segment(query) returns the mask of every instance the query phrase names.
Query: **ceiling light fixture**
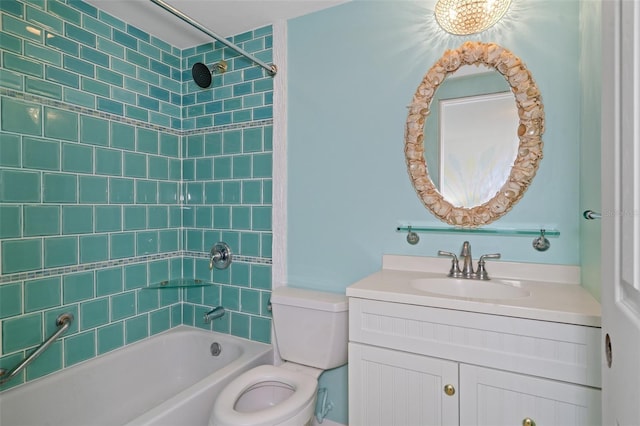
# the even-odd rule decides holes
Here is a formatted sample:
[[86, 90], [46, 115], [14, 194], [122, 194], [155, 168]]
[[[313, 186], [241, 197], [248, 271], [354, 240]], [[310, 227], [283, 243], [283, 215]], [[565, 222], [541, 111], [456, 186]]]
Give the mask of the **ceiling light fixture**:
[[498, 22], [504, 15], [509, 7], [511, 0], [438, 0], [435, 7], [435, 15], [437, 23], [446, 31], [455, 35], [468, 35], [478, 33], [488, 29]]

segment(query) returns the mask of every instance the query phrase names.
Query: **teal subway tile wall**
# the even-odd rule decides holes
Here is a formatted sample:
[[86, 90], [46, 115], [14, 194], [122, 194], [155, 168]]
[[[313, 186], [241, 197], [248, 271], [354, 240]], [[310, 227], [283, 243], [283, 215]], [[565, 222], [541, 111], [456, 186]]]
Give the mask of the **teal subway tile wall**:
[[[271, 319], [267, 306], [271, 290], [272, 122], [273, 81], [263, 70], [216, 42], [180, 50], [83, 2], [55, 0], [33, 2], [17, 0], [0, 3], [0, 368], [12, 368], [55, 330], [55, 320], [62, 312], [71, 312], [76, 318], [68, 332], [20, 375], [0, 389], [19, 385], [182, 324], [207, 328], [262, 342], [271, 342]], [[233, 36], [232, 41], [264, 61], [271, 61], [272, 35], [271, 26]], [[191, 66], [198, 61], [209, 65], [222, 59], [228, 62], [228, 72], [214, 75], [211, 88], [201, 89], [191, 79]], [[209, 270], [208, 249], [219, 240], [229, 243], [235, 260], [227, 270]], [[150, 285], [172, 278], [192, 278], [214, 283], [203, 288], [144, 289]], [[208, 325], [201, 320], [206, 310], [222, 303], [228, 314]]]
[[[272, 177], [271, 168], [264, 165], [264, 158], [272, 156], [272, 78], [244, 58], [217, 42], [182, 50], [182, 105], [183, 109], [182, 178], [183, 273], [185, 277], [215, 282], [215, 286], [185, 289], [183, 296], [183, 323], [199, 327], [208, 326], [202, 323], [203, 314], [213, 305], [222, 304], [230, 314], [212, 323], [213, 329], [241, 337], [270, 343], [271, 321], [267, 306], [271, 288], [271, 197]], [[230, 40], [259, 59], [270, 62], [272, 41], [271, 26], [237, 35]], [[203, 256], [217, 240], [227, 242], [235, 256], [244, 261], [234, 261], [228, 269], [209, 271], [209, 257]], [[228, 69], [223, 73], [214, 73], [211, 86], [206, 89], [200, 88], [191, 77], [191, 67], [199, 61], [209, 66], [221, 60], [227, 61]], [[269, 214], [269, 228], [264, 225], [264, 214]], [[269, 271], [267, 278], [261, 270], [265, 268]]]

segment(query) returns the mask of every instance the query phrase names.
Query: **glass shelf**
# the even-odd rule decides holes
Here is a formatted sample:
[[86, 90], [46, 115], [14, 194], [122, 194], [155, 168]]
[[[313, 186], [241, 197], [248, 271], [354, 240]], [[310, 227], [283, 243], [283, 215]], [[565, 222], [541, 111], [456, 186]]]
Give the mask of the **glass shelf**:
[[453, 233], [484, 234], [511, 236], [539, 236], [543, 230], [546, 237], [556, 238], [560, 236], [560, 230], [542, 228], [538, 229], [517, 229], [481, 228], [467, 228], [453, 227], [431, 226], [400, 225], [395, 229], [398, 231], [428, 232], [441, 233]]
[[178, 279], [165, 280], [158, 283], [154, 283], [149, 285], [148, 287], [144, 287], [144, 289], [175, 288], [182, 288], [199, 287], [203, 287], [213, 285], [213, 283], [199, 279], [189, 278], [176, 278]]

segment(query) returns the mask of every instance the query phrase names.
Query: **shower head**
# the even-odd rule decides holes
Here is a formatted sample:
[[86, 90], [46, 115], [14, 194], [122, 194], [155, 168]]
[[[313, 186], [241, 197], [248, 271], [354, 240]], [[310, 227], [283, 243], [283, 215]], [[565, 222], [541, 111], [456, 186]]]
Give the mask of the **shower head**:
[[212, 81], [212, 74], [208, 67], [204, 64], [199, 62], [192, 65], [192, 76], [197, 85], [203, 88], [207, 88], [211, 85]]
[[226, 61], [221, 61], [213, 65], [211, 69], [204, 64], [200, 62], [195, 63], [192, 67], [192, 77], [197, 85], [202, 88], [207, 88], [211, 85], [212, 81], [212, 74], [215, 72], [220, 73], [224, 73], [227, 69], [227, 65]]

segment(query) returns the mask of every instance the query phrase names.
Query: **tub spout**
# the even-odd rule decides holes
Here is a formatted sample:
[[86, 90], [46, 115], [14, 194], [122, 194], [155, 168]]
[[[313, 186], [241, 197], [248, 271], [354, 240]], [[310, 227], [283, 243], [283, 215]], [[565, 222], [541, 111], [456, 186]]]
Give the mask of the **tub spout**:
[[217, 306], [208, 312], [204, 314], [204, 321], [205, 323], [209, 323], [213, 320], [219, 318], [223, 316], [225, 312], [225, 310], [223, 306]]

